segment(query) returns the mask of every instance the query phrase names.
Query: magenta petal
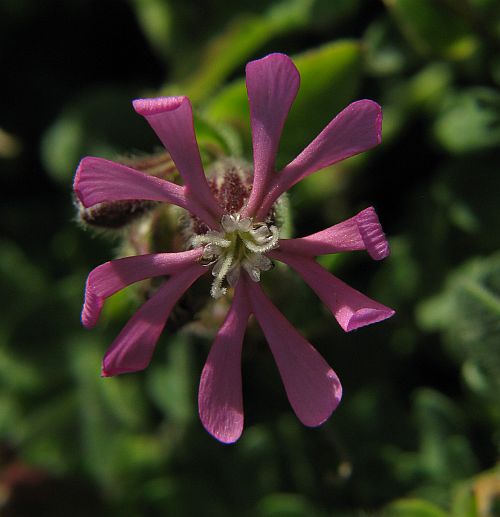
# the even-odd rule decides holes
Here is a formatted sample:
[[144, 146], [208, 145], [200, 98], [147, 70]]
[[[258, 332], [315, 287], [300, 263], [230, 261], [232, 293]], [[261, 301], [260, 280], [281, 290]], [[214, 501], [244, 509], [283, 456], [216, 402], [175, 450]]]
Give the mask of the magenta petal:
[[280, 139], [286, 118], [297, 93], [300, 82], [300, 76], [298, 71], [290, 58], [283, 54], [274, 53], [269, 55], [262, 59], [250, 62], [246, 67], [246, 83], [249, 99], [252, 134], [254, 165], [254, 180], [251, 195], [244, 216], [252, 216], [262, 200], [272, 176], [275, 172], [274, 167]]
[[355, 216], [356, 221], [358, 225], [361, 236], [368, 252], [374, 260], [381, 260], [389, 256], [390, 250], [388, 242], [384, 233], [377, 215], [373, 207], [369, 207]]
[[199, 389], [198, 401], [200, 418], [206, 430], [217, 439], [224, 443], [232, 443], [238, 440], [243, 430], [244, 417], [243, 412], [241, 369], [241, 360], [242, 344], [250, 310], [244, 289], [239, 285], [236, 289], [234, 298], [230, 309], [222, 326], [218, 332], [202, 372]]
[[186, 190], [186, 196], [194, 200], [206, 208], [219, 221], [221, 214], [221, 209], [215, 200], [205, 177], [194, 129], [192, 109], [189, 99], [185, 97], [162, 97], [149, 99], [139, 99], [132, 102], [136, 112], [145, 117], [160, 139], [171, 156], [182, 177]]
[[312, 259], [275, 250], [268, 255], [284, 262], [297, 271], [315, 292], [332, 313], [345, 332], [384, 320], [392, 316], [395, 311], [369, 298], [346, 284], [334, 276]]
[[86, 282], [85, 299], [81, 317], [84, 327], [91, 328], [96, 324], [105, 299], [127, 286], [141, 280], [158, 276], [174, 274], [197, 262], [202, 253], [202, 248], [178, 253], [166, 253], [152, 254], [128, 257], [107, 262], [95, 268], [89, 275]]
[[357, 216], [351, 218], [321, 231], [304, 237], [292, 239], [281, 239], [279, 242], [279, 249], [283, 251], [308, 256], [313, 256], [365, 249], [365, 244], [360, 233], [356, 218]]
[[370, 100], [360, 100], [349, 105], [333, 119], [313, 141], [290, 163], [278, 174], [278, 179], [270, 190], [258, 212], [259, 216], [265, 215], [279, 196], [303, 178], [319, 170], [352, 156], [368, 150], [381, 142], [382, 114], [381, 107], [376, 103]]
[[155, 294], [145, 303], [139, 309], [127, 323], [105, 354], [103, 361], [102, 375], [106, 377], [145, 369], [150, 362], [155, 346], [173, 307], [180, 297], [199, 276], [206, 272], [206, 268], [197, 264], [191, 266], [167, 280]]
[[324, 129], [281, 173], [286, 182], [293, 184], [310, 174], [356, 154], [363, 152], [379, 144], [381, 140], [382, 110], [378, 104], [370, 100], [361, 100], [352, 103], [336, 116]]
[[366, 249], [372, 258], [379, 260], [384, 258], [390, 254], [389, 246], [376, 213], [373, 207], [369, 207], [353, 217], [338, 224], [316, 233], [301, 238], [280, 240], [279, 249], [285, 252], [299, 254], [312, 257], [327, 254]]
[[86, 157], [81, 160], [77, 170], [74, 182], [74, 189], [77, 196], [85, 207], [89, 207], [99, 203], [135, 199], [167, 202], [186, 208], [186, 203], [183, 188], [178, 185], [133, 169], [124, 165], [100, 158], [92, 157]]
[[248, 291], [253, 312], [266, 337], [279, 370], [290, 403], [298, 418], [304, 425], [313, 427], [321, 424], [327, 420], [338, 405], [342, 395], [342, 389], [339, 379], [335, 373], [312, 345], [291, 325], [265, 295], [259, 285], [245, 279], [245, 286]]

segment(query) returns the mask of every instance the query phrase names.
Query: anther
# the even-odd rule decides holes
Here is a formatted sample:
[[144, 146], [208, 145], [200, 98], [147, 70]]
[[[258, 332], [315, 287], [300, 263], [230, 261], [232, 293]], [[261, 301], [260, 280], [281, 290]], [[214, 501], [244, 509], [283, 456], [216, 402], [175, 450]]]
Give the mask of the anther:
[[272, 268], [272, 261], [263, 254], [276, 247], [279, 239], [279, 232], [277, 226], [269, 226], [264, 223], [255, 223], [249, 218], [241, 218], [239, 214], [225, 214], [221, 220], [222, 232], [212, 230], [192, 238], [191, 242], [193, 247], [204, 245], [202, 263], [208, 266], [213, 265], [212, 274], [214, 278], [211, 289], [211, 297], [218, 298], [224, 295], [228, 289], [222, 286], [225, 279], [229, 286], [234, 287], [239, 278], [241, 268], [242, 266], [254, 282], [260, 281], [261, 271], [266, 271]]

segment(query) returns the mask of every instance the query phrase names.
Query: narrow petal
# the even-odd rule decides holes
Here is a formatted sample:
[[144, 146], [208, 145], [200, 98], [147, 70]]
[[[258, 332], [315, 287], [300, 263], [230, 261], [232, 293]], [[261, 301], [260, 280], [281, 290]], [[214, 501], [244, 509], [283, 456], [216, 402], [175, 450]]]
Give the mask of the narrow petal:
[[191, 266], [167, 280], [157, 292], [145, 303], [139, 309], [127, 323], [106, 353], [103, 362], [102, 375], [106, 377], [145, 369], [150, 362], [155, 346], [173, 307], [182, 295], [197, 278], [207, 271], [204, 267], [196, 264]]
[[301, 238], [291, 239], [283, 239], [279, 241], [279, 249], [285, 252], [299, 254], [312, 257], [327, 254], [366, 249], [373, 259], [380, 260], [388, 256], [390, 252], [389, 246], [377, 215], [373, 207], [369, 207], [353, 217], [338, 224], [316, 233]]
[[208, 432], [223, 443], [232, 443], [238, 440], [242, 433], [244, 420], [243, 409], [241, 370], [241, 356], [243, 339], [250, 312], [245, 290], [240, 285], [236, 288], [234, 298], [230, 309], [222, 326], [218, 332], [202, 372], [200, 383], [198, 400], [200, 417], [203, 425]]
[[105, 299], [127, 286], [143, 279], [174, 274], [197, 262], [204, 251], [200, 248], [184, 252], [152, 254], [128, 257], [107, 262], [95, 268], [89, 275], [86, 282], [85, 299], [81, 317], [83, 325], [88, 328], [93, 327], [97, 322]]
[[105, 159], [93, 157], [87, 157], [82, 159], [77, 169], [74, 184], [75, 193], [85, 207], [89, 207], [99, 203], [135, 199], [167, 202], [186, 208], [186, 203], [183, 188], [178, 185], [133, 169], [124, 165]]
[[268, 185], [275, 173], [275, 160], [283, 127], [287, 116], [299, 88], [300, 76], [298, 71], [290, 58], [286, 55], [275, 53], [258, 60], [248, 63], [246, 69], [246, 83], [249, 99], [252, 134], [254, 165], [254, 179], [252, 191], [247, 207], [244, 212], [246, 216], [251, 216], [259, 206], [267, 190]]
[[186, 209], [198, 217], [210, 227], [214, 228], [218, 226], [218, 221], [208, 209], [196, 200], [185, 196], [185, 188], [173, 183], [133, 169], [124, 165], [100, 158], [92, 157], [86, 157], [81, 161], [77, 170], [74, 182], [74, 189], [77, 196], [86, 208], [100, 203], [136, 199], [167, 202]]
[[215, 219], [220, 220], [221, 210], [210, 189], [204, 173], [194, 128], [192, 109], [189, 99], [185, 97], [159, 97], [161, 98], [139, 99], [132, 102], [136, 112], [145, 117], [160, 139], [172, 158], [182, 177], [186, 190], [186, 197], [193, 199], [207, 209]]
[[278, 367], [290, 403], [298, 418], [304, 425], [313, 427], [321, 424], [327, 420], [338, 405], [342, 395], [341, 383], [335, 373], [312, 345], [301, 336], [264, 294], [259, 285], [245, 279], [245, 287], [249, 294], [252, 310], [264, 333]]
[[361, 212], [356, 216], [356, 220], [361, 235], [366, 248], [371, 257], [375, 260], [381, 260], [390, 255], [390, 248], [384, 232], [374, 208], [370, 207]]
[[369, 298], [346, 284], [334, 276], [312, 259], [275, 250], [269, 254], [273, 258], [284, 262], [297, 271], [315, 292], [332, 313], [345, 332], [384, 320], [392, 316], [395, 311]]
[[319, 170], [352, 156], [368, 150], [381, 142], [382, 114], [381, 107], [376, 103], [370, 100], [360, 100], [349, 105], [333, 119], [315, 139], [288, 165], [278, 174], [278, 179], [270, 189], [261, 207], [258, 211], [259, 216], [265, 215], [279, 196], [305, 177]]

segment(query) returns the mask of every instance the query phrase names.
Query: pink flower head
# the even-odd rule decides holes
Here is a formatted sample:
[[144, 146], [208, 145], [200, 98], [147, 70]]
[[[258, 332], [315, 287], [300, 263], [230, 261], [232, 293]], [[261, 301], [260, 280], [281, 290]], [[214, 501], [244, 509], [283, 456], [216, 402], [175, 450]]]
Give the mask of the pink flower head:
[[394, 311], [353, 289], [329, 273], [314, 258], [320, 255], [365, 249], [374, 260], [388, 257], [389, 247], [374, 209], [370, 207], [347, 220], [317, 233], [295, 239], [283, 239], [270, 214], [279, 197], [297, 182], [316, 171], [380, 144], [382, 115], [380, 106], [371, 100], [353, 102], [339, 113], [301, 153], [281, 171], [275, 170], [275, 159], [284, 123], [299, 88], [299, 73], [290, 58], [282, 54], [272, 54], [246, 65], [246, 79], [250, 108], [253, 148], [253, 185], [242, 207], [235, 213], [225, 213], [209, 185], [205, 176], [195, 135], [190, 100], [185, 97], [167, 97], [135, 100], [133, 104], [136, 112], [145, 117], [173, 159], [182, 179], [182, 186], [101, 158], [87, 157], [79, 164], [74, 183], [75, 192], [85, 208], [101, 203], [137, 199], [172, 203], [189, 211], [205, 229], [191, 239], [191, 249], [183, 252], [147, 254], [110, 261], [94, 269], [87, 279], [82, 321], [87, 328], [95, 326], [105, 299], [126, 286], [147, 278], [169, 276], [162, 286], [130, 319], [106, 353], [103, 362], [103, 376], [110, 376], [144, 369], [148, 366], [158, 339], [175, 304], [192, 283], [211, 270], [213, 281], [211, 293], [214, 298], [222, 297], [230, 286], [234, 288], [232, 304], [214, 342], [202, 372], [199, 390], [199, 415], [206, 430], [221, 442], [232, 443], [240, 437], [243, 429], [243, 409], [240, 362], [244, 335], [248, 319], [252, 313], [262, 329], [278, 367], [290, 403], [300, 421], [307, 426], [318, 426], [327, 420], [340, 402], [342, 390], [338, 377], [312, 345], [292, 326], [272, 303], [259, 285], [260, 275], [271, 267], [271, 259], [282, 261], [299, 273], [329, 309], [346, 332], [393, 316]]

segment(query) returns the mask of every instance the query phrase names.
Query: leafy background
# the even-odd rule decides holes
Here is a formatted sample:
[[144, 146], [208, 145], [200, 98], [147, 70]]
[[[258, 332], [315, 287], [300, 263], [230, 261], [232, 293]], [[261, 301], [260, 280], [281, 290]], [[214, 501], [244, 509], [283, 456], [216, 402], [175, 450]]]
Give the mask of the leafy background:
[[[500, 174], [500, 4], [495, 0], [238, 0], [182, 1], [170, 0], [0, 0], [1, 69], [0, 154], [2, 204], [0, 210], [0, 506], [3, 516], [157, 515], [358, 516], [491, 516], [499, 512], [500, 378]], [[248, 110], [243, 80], [245, 62], [279, 50], [293, 56], [302, 75], [302, 87], [285, 130], [278, 161], [290, 159], [346, 104], [361, 97], [377, 100], [384, 108], [384, 141], [377, 149], [315, 175], [294, 188], [290, 197], [296, 235], [302, 235], [347, 218], [366, 206], [374, 205], [391, 240], [393, 255], [382, 263], [372, 263], [364, 254], [335, 257], [325, 264], [348, 283], [398, 310], [392, 320], [345, 335], [316, 298], [295, 277], [269, 276], [267, 287], [276, 303], [340, 374], [345, 390], [344, 400], [329, 422], [317, 429], [304, 429], [294, 417], [261, 334], [252, 328], [247, 335], [243, 365], [246, 429], [238, 444], [224, 447], [206, 434], [197, 418], [196, 393], [198, 380], [212, 337], [165, 330], [148, 371], [106, 380], [99, 377], [101, 355], [138, 303], [130, 291], [109, 301], [100, 327], [89, 333], [78, 325], [83, 285], [89, 270], [117, 253], [119, 239], [83, 230], [76, 222], [70, 186], [77, 162], [84, 154], [108, 157], [156, 150], [155, 136], [131, 108], [130, 99], [160, 94], [189, 94], [195, 106], [201, 146], [249, 158]]]

